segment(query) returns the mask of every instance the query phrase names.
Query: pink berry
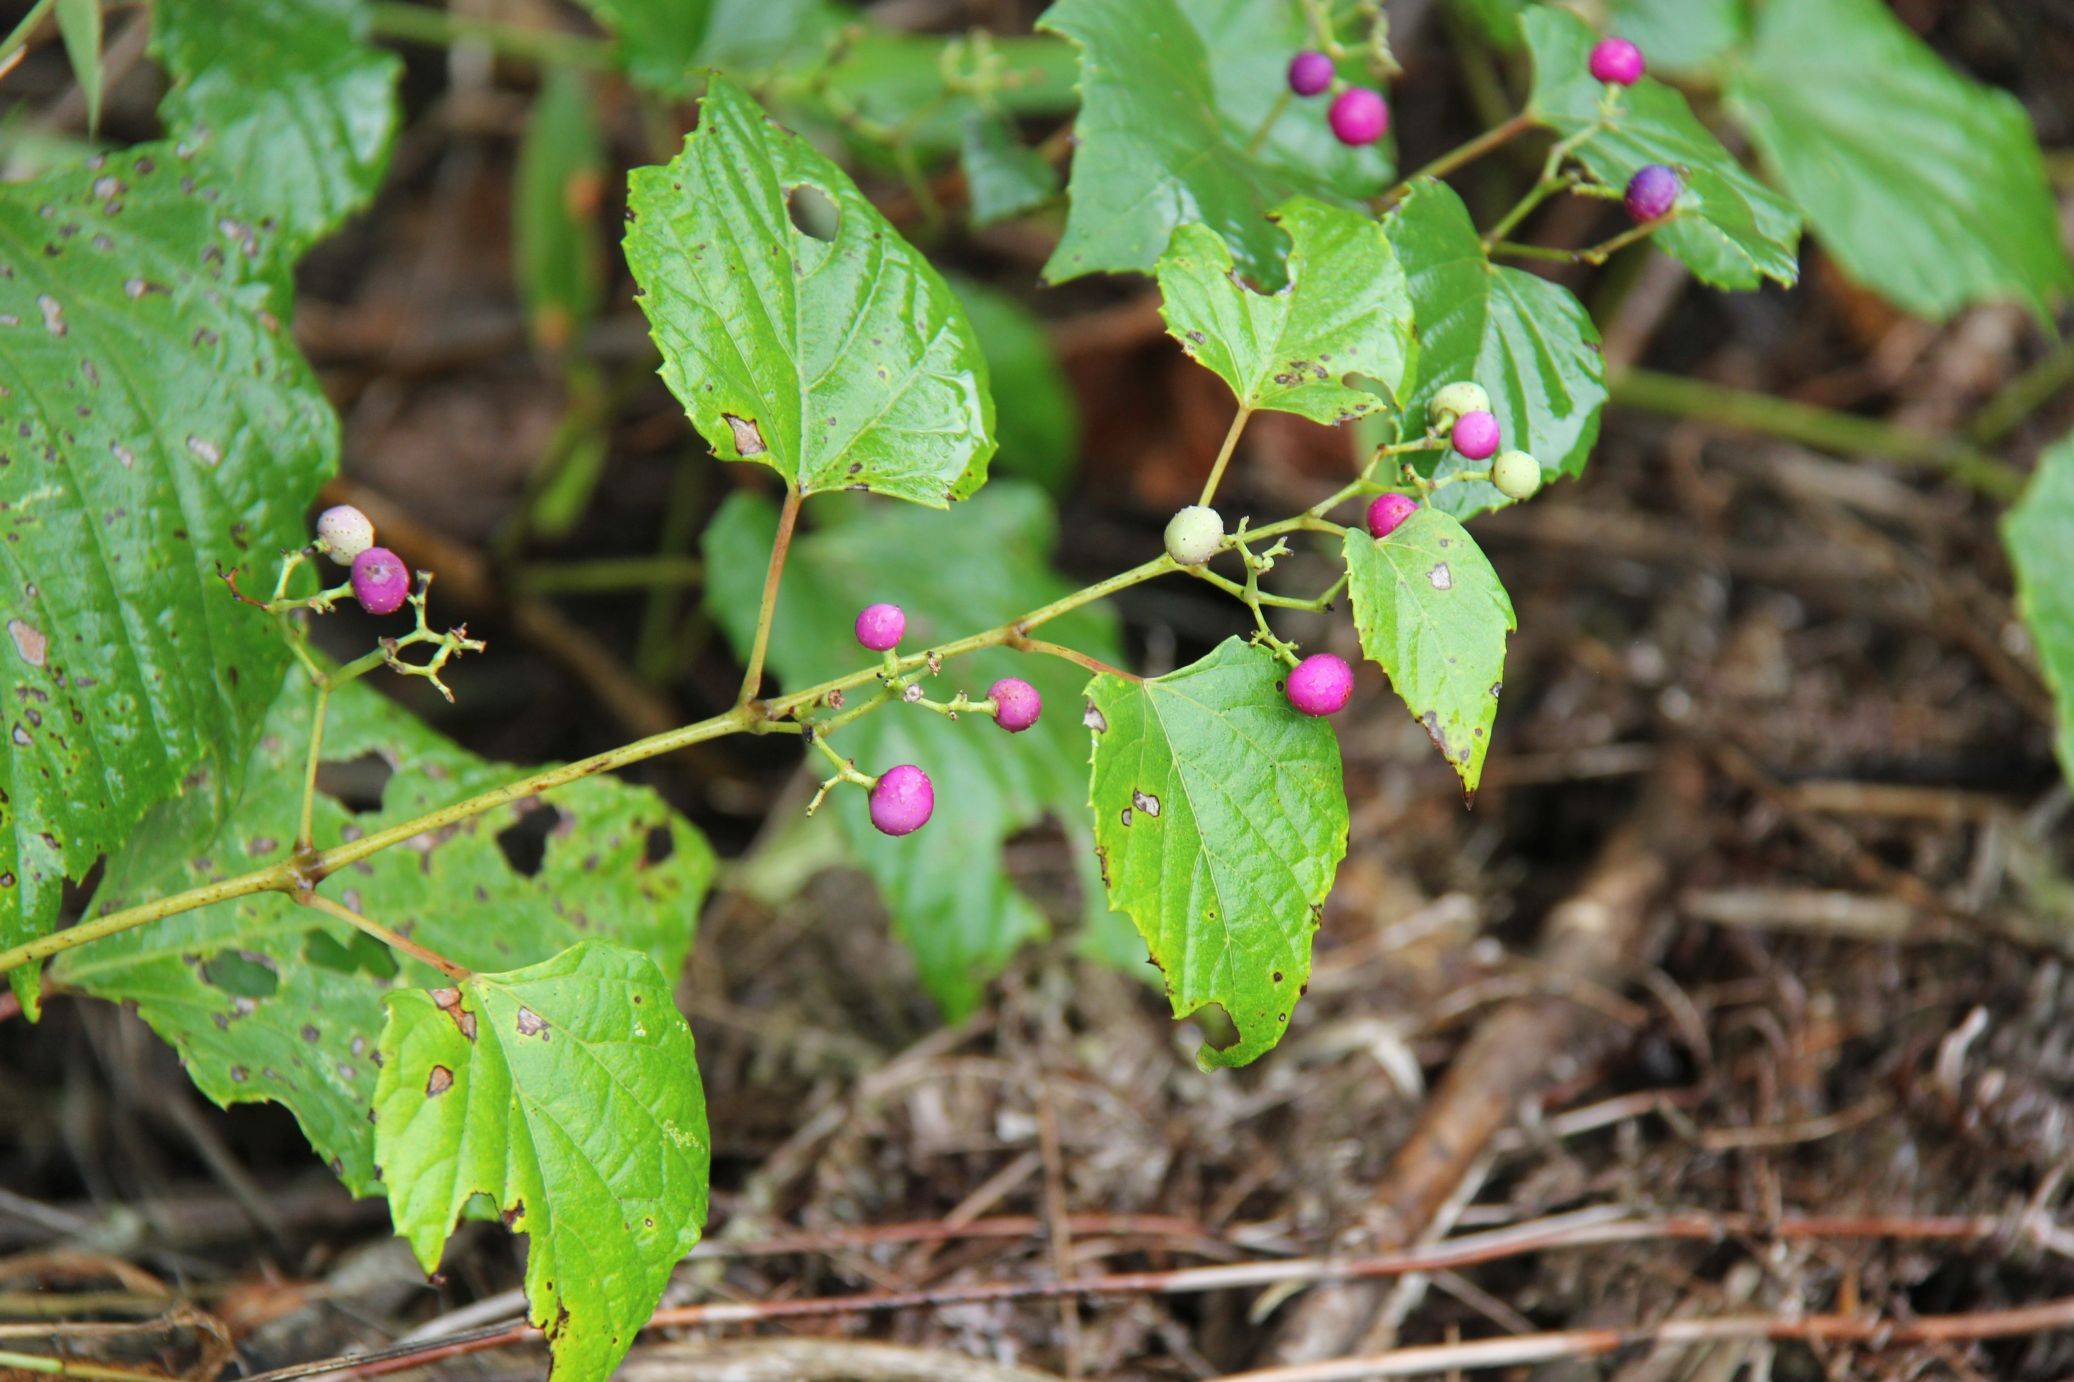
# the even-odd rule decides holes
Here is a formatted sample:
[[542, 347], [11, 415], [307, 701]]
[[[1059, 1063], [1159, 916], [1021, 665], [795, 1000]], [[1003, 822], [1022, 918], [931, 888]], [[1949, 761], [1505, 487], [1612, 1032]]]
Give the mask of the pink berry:
[[1017, 678], [1003, 678], [994, 683], [989, 690], [988, 696], [996, 705], [995, 717], [1000, 727], [1011, 733], [1020, 733], [1036, 724], [1042, 712], [1042, 696], [1032, 684]]
[[391, 550], [383, 547], [369, 547], [352, 560], [351, 585], [354, 598], [371, 615], [388, 615], [402, 606], [410, 587], [410, 573], [404, 562]]
[[1330, 87], [1335, 75], [1334, 65], [1326, 54], [1312, 50], [1297, 53], [1289, 65], [1287, 77], [1290, 90], [1298, 96], [1307, 97], [1322, 93]]
[[1300, 712], [1314, 717], [1331, 715], [1343, 708], [1351, 695], [1354, 679], [1352, 669], [1345, 660], [1333, 654], [1319, 653], [1303, 659], [1291, 672], [1286, 682], [1286, 692], [1291, 703]]
[[905, 614], [899, 606], [888, 603], [875, 603], [864, 608], [858, 615], [855, 622], [855, 635], [858, 642], [866, 648], [875, 651], [885, 651], [896, 648], [905, 632]]
[[1682, 180], [1676, 171], [1664, 165], [1652, 164], [1639, 169], [1632, 177], [1625, 190], [1624, 203], [1629, 215], [1638, 223], [1650, 222], [1670, 214], [1683, 190]]
[[1402, 525], [1418, 507], [1417, 502], [1408, 496], [1400, 493], [1386, 493], [1376, 497], [1366, 511], [1366, 526], [1372, 537], [1381, 540]]
[[1373, 89], [1362, 87], [1349, 87], [1335, 98], [1328, 112], [1328, 121], [1335, 135], [1341, 143], [1351, 146], [1363, 146], [1372, 144], [1382, 137], [1389, 125], [1389, 111], [1383, 96]]
[[919, 829], [928, 822], [933, 812], [934, 799], [933, 786], [927, 775], [917, 766], [905, 764], [888, 769], [870, 790], [869, 806], [871, 822], [878, 830], [890, 836], [905, 836]]
[[1463, 415], [1457, 420], [1451, 435], [1452, 447], [1462, 456], [1471, 460], [1483, 460], [1492, 456], [1498, 449], [1501, 439], [1500, 425], [1492, 414], [1485, 411], [1473, 411]]
[[1644, 55], [1635, 43], [1621, 38], [1605, 38], [1595, 45], [1590, 54], [1589, 67], [1592, 77], [1600, 82], [1622, 86], [1631, 86], [1640, 80], [1646, 70]]

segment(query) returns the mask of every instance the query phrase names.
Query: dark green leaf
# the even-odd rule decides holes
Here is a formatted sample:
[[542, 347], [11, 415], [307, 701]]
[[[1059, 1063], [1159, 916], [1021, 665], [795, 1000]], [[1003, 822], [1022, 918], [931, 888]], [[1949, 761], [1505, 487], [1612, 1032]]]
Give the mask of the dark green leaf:
[[[1529, 450], [1538, 458], [1546, 478], [1581, 474], [1594, 443], [1607, 393], [1597, 331], [1582, 305], [1563, 287], [1521, 270], [1491, 264], [1461, 200], [1444, 183], [1420, 181], [1388, 219], [1389, 236], [1408, 279], [1420, 335], [1419, 382], [1406, 411], [1414, 432], [1424, 426], [1426, 405], [1439, 388], [1456, 381], [1476, 381], [1488, 391], [1508, 446]], [[1485, 480], [1451, 482], [1436, 492], [1434, 505], [1462, 517], [1509, 502]], [[1441, 457], [1434, 476], [1445, 481], [1465, 470], [1488, 468], [1447, 451]]]
[[525, 1281], [530, 1320], [549, 1337], [555, 1377], [608, 1378], [658, 1303], [673, 1267], [698, 1241], [707, 1210], [710, 1142], [692, 1035], [673, 1004], [670, 981], [646, 955], [588, 940], [542, 963], [508, 973], [476, 974], [453, 988], [393, 992], [380, 1048], [383, 1059], [373, 1104], [375, 1144], [396, 1226], [428, 1273], [438, 1266], [446, 1239], [473, 1194], [490, 1196], [511, 1230], [529, 1236]]
[[[1650, 77], [1621, 93], [1618, 114], [1579, 148], [1576, 156], [1598, 181], [1617, 190], [1645, 164], [1666, 164], [1678, 169], [1685, 185], [1674, 221], [1655, 232], [1655, 241], [1717, 287], [1755, 289], [1765, 277], [1789, 287], [1798, 277], [1799, 212], [1748, 173], [1693, 114], [1683, 95]], [[1599, 123], [1604, 87], [1589, 74], [1588, 55], [1598, 36], [1576, 16], [1557, 8], [1530, 9], [1523, 21], [1536, 72], [1528, 113], [1566, 137]]]
[[605, 154], [584, 78], [565, 70], [550, 73], [534, 106], [520, 150], [514, 193], [514, 239], [520, 289], [535, 343], [556, 350], [566, 348], [595, 316], [604, 295], [604, 246], [598, 223], [598, 204], [604, 188]]
[[[843, 172], [804, 141], [772, 124], [739, 88], [715, 78], [703, 103], [700, 125], [673, 163], [632, 174], [626, 253], [663, 359], [662, 375], [719, 457], [767, 463], [806, 494], [860, 487], [937, 507], [976, 491], [995, 446], [985, 362], [956, 297], [923, 256], [905, 243]], [[810, 189], [835, 215], [827, 240], [794, 225], [789, 203], [807, 220]]]
[[1398, 695], [1460, 777], [1467, 795], [1474, 798], [1488, 748], [1503, 676], [1506, 636], [1516, 626], [1512, 606], [1496, 573], [1469, 533], [1451, 516], [1424, 505], [1384, 540], [1355, 529], [1343, 540], [1352, 612], [1365, 652], [1383, 668]]
[[1974, 302], [2014, 298], [2041, 313], [2074, 282], [2031, 121], [2012, 94], [1970, 81], [1950, 69], [1878, 0], [1795, 0], [1764, 6], [1755, 46], [1733, 80], [1729, 96], [1762, 153], [1848, 272], [1908, 310], [1939, 320]]
[[1750, 21], [1748, 0], [1611, 0], [1608, 31], [1641, 46], [1651, 72], [1674, 74], [1696, 72], [1715, 64], [1748, 41]]
[[996, 401], [999, 450], [991, 469], [1034, 481], [1056, 496], [1067, 487], [1078, 464], [1081, 428], [1078, 403], [1043, 324], [1023, 304], [1003, 292], [970, 279], [955, 277], [951, 280], [984, 353]]
[[[180, 1052], [191, 1079], [217, 1103], [274, 1100], [291, 1109], [313, 1146], [355, 1194], [378, 1194], [367, 1111], [376, 1085], [373, 1052], [383, 1021], [382, 997], [396, 987], [439, 982], [434, 970], [392, 956], [372, 939], [270, 892], [189, 912], [68, 951], [53, 968], [67, 988], [135, 1005], [146, 1021]], [[681, 966], [715, 862], [703, 838], [650, 791], [593, 777], [559, 789], [548, 806], [502, 809], [371, 857], [327, 883], [327, 894], [471, 968], [500, 970], [546, 959], [588, 935], [635, 947], [672, 975]], [[234, 807], [218, 831], [204, 803], [224, 788], [212, 771], [186, 797], [160, 807], [112, 859], [93, 911], [106, 912], [280, 861], [293, 845], [314, 692], [298, 669], [291, 671], [245, 774], [228, 792]], [[352, 684], [333, 696], [313, 825], [316, 845], [325, 848], [511, 781], [517, 770], [486, 762], [450, 743], [370, 688]], [[242, 958], [272, 980], [267, 993], [238, 993], [225, 984], [219, 965]]]
[[[288, 655], [269, 619], [232, 599], [216, 569], [260, 562], [304, 541], [303, 512], [338, 456], [338, 423], [287, 331], [288, 287], [276, 243], [261, 229], [225, 216], [206, 170], [168, 145], [148, 145], [88, 168], [0, 188], [0, 594], [0, 735], [0, 945], [38, 937], [52, 926], [63, 880], [79, 877], [197, 768], [221, 780], [238, 765], [273, 697]], [[32, 995], [33, 967], [12, 975]]]
[[1349, 822], [1337, 743], [1328, 724], [1290, 708], [1280, 686], [1287, 669], [1271, 654], [1233, 637], [1196, 664], [1143, 683], [1103, 674], [1088, 687], [1093, 769], [1089, 799], [1110, 902], [1133, 919], [1162, 973], [1177, 1018], [1216, 1003], [1237, 1027], [1238, 1040], [1226, 1048], [1202, 1047], [1197, 1058], [1206, 1068], [1247, 1064], [1279, 1041], [1308, 978], [1317, 914], [1346, 849]]
[[[983, 717], [966, 716], [954, 723], [924, 709], [891, 703], [838, 731], [833, 743], [868, 774], [912, 762], [931, 775], [938, 805], [935, 820], [913, 835], [891, 840], [870, 827], [863, 793], [848, 786], [828, 800], [852, 853], [873, 878], [933, 997], [953, 1016], [965, 1014], [1024, 941], [1042, 930], [1042, 916], [1008, 879], [1003, 851], [1007, 839], [1052, 815], [1078, 837], [1085, 789], [1081, 769], [1080, 694], [1088, 675], [1069, 663], [1033, 654], [994, 650], [948, 661], [928, 694], [947, 701], [961, 688], [977, 700], [999, 676], [1018, 676], [1037, 686], [1046, 703], [1038, 725], [1010, 736]], [[949, 515], [875, 504], [794, 540], [770, 638], [769, 662], [784, 684], [795, 688], [853, 670], [871, 659], [854, 641], [853, 619], [861, 606], [878, 600], [901, 604], [908, 617], [907, 651], [993, 627], [1070, 592], [1073, 587], [1049, 567], [1054, 535], [1049, 503], [1033, 489], [1004, 482]], [[766, 501], [737, 495], [706, 530], [707, 606], [740, 649], [750, 642], [776, 516]], [[1085, 610], [1044, 625], [1043, 636], [1107, 659], [1119, 657], [1115, 622], [1103, 610]], [[826, 767], [815, 755], [808, 770]]]
[[2036, 646], [2039, 660], [2059, 706], [2058, 752], [2064, 773], [2074, 781], [2074, 435], [2070, 435], [2045, 453], [2022, 501], [2008, 513], [2003, 534], [2017, 577], [2019, 611]]
[[1022, 143], [1012, 128], [998, 117], [975, 115], [967, 124], [961, 144], [961, 164], [967, 186], [973, 224], [983, 226], [1011, 218], [1047, 203], [1059, 192], [1059, 176], [1037, 151]]
[[[1327, 425], [1337, 425], [1386, 407], [1403, 394], [1416, 349], [1412, 309], [1403, 272], [1382, 225], [1368, 216], [1299, 197], [1276, 211], [1272, 219], [1291, 237], [1284, 287], [1265, 293], [1240, 280], [1225, 242], [1204, 225], [1182, 225], [1156, 268], [1167, 329], [1187, 353], [1229, 383], [1241, 407], [1288, 411]], [[1366, 381], [1384, 386], [1387, 399], [1361, 385]]]

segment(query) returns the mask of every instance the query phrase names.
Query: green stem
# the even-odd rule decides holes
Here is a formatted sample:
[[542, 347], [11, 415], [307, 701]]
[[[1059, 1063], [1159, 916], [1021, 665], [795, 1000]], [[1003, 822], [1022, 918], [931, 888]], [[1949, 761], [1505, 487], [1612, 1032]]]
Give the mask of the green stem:
[[1143, 677], [1066, 646], [1040, 639], [1024, 638], [1013, 641], [1010, 645], [1018, 650], [1057, 658], [1076, 664], [1096, 675], [1108, 675], [1132, 682], [1142, 681]]
[[750, 655], [738, 699], [738, 705], [755, 701], [760, 691], [768, 642], [784, 566], [794, 532], [801, 503], [801, 494], [796, 486], [788, 486], [768, 566]]
[[367, 9], [370, 32], [379, 37], [442, 47], [466, 41], [483, 43], [499, 56], [543, 66], [555, 66], [594, 71], [612, 71], [618, 66], [614, 45], [604, 40], [576, 34], [485, 20], [428, 6], [389, 0], [372, 0]]
[[1205, 506], [1209, 505], [1221, 481], [1222, 476], [1235, 450], [1237, 442], [1251, 415], [1251, 406], [1241, 406], [1235, 415], [1201, 493], [1198, 503]]
[[1292, 93], [1285, 82], [1266, 115], [1251, 136], [1243, 151], [1244, 155], [1250, 158], [1258, 152], [1274, 126], [1281, 118], [1289, 106]]
[[1676, 219], [1674, 213], [1655, 220], [1637, 224], [1599, 244], [1576, 250], [1565, 250], [1518, 242], [1500, 240], [1489, 247], [1489, 253], [1554, 262], [1599, 266], [1619, 250], [1649, 237]]
[[388, 927], [320, 894], [310, 893], [297, 898], [305, 905], [354, 927], [385, 945], [438, 970], [457, 983], [465, 982], [473, 976], [471, 971]]
[[533, 595], [564, 594], [599, 594], [692, 587], [702, 580], [704, 565], [696, 556], [668, 553], [528, 565], [520, 574], [516, 583], [522, 593]]
[[37, 0], [37, 2], [0, 43], [0, 61], [13, 54], [25, 44], [29, 36], [53, 7], [55, 0]]
[[2002, 441], [2036, 411], [2074, 382], [2074, 337], [2061, 342], [2057, 348], [2009, 383], [1979, 410], [1966, 431], [1973, 441], [1984, 446]]
[[0, 1351], [0, 1369], [8, 1369], [37, 1374], [101, 1380], [105, 1382], [167, 1382], [167, 1374], [119, 1368], [88, 1362], [57, 1358], [46, 1355]]
[[300, 806], [296, 847], [298, 854], [313, 847], [313, 816], [317, 777], [331, 691], [331, 683], [328, 677], [316, 682], [311, 727]]
[[1520, 135], [1536, 127], [1536, 122], [1523, 111], [1434, 159], [1407, 176], [1384, 194], [1380, 202], [1385, 206], [1392, 205], [1404, 195], [1415, 182], [1427, 178], [1440, 178], [1501, 147]]
[[1754, 392], [1632, 368], [1611, 380], [1611, 400], [1617, 404], [1795, 441], [1817, 449], [1842, 454], [1873, 454], [1940, 471], [1990, 497], [2010, 501], [2022, 492], [2028, 478], [2022, 470], [1963, 441]]

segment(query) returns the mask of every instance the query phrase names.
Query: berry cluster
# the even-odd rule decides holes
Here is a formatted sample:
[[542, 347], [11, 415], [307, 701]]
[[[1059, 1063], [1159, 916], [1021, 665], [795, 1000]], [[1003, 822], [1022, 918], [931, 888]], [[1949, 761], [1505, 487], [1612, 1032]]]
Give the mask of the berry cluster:
[[[1660, 220], [1672, 212], [1684, 190], [1683, 179], [1675, 169], [1665, 165], [1653, 164], [1637, 169], [1626, 186], [1623, 201], [1629, 216], [1640, 225]], [[1588, 65], [1592, 78], [1605, 84], [1610, 93], [1636, 85], [1646, 73], [1646, 60], [1640, 48], [1632, 42], [1615, 36], [1600, 40], [1589, 53]]]
[[1289, 63], [1287, 78], [1289, 91], [1302, 99], [1318, 96], [1338, 88], [1327, 110], [1327, 122], [1337, 140], [1353, 148], [1370, 145], [1382, 138], [1389, 128], [1390, 112], [1383, 94], [1370, 87], [1340, 83], [1333, 59], [1321, 51], [1307, 50], [1296, 54]]

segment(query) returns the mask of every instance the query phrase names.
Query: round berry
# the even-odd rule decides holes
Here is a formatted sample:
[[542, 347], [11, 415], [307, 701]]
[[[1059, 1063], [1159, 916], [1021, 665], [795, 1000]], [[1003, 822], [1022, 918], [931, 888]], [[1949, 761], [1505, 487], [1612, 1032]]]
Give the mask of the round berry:
[[1470, 460], [1483, 460], [1492, 456], [1498, 449], [1501, 439], [1500, 425], [1491, 413], [1479, 410], [1466, 413], [1459, 417], [1451, 432], [1452, 446], [1457, 453]]
[[903, 610], [899, 606], [888, 603], [875, 603], [864, 608], [857, 616], [854, 627], [856, 640], [865, 648], [875, 651], [886, 651], [896, 648], [904, 634], [906, 621]]
[[358, 554], [351, 562], [351, 585], [354, 598], [369, 614], [386, 615], [398, 610], [404, 602], [410, 586], [410, 573], [405, 563], [391, 550], [381, 547], [369, 547]]
[[1507, 497], [1514, 500], [1524, 500], [1536, 493], [1542, 484], [1542, 473], [1538, 461], [1529, 453], [1519, 450], [1509, 450], [1496, 457], [1491, 470], [1491, 482]]
[[1383, 136], [1389, 125], [1389, 110], [1383, 96], [1373, 89], [1362, 87], [1349, 87], [1335, 98], [1328, 111], [1328, 121], [1335, 136], [1343, 144], [1357, 147], [1373, 144]]
[[1332, 60], [1325, 54], [1312, 49], [1295, 54], [1289, 65], [1287, 77], [1290, 90], [1298, 96], [1309, 97], [1323, 93], [1331, 86], [1336, 74]]
[[1594, 79], [1604, 83], [1626, 87], [1637, 83], [1646, 72], [1646, 63], [1640, 48], [1632, 42], [1621, 38], [1606, 38], [1597, 43], [1591, 51], [1589, 59], [1589, 69]]
[[870, 818], [876, 829], [890, 836], [905, 836], [919, 829], [928, 822], [933, 812], [934, 800], [933, 785], [924, 771], [910, 763], [888, 769], [870, 790], [869, 804]]
[[995, 717], [999, 726], [1010, 733], [1020, 733], [1036, 724], [1043, 710], [1040, 692], [1029, 682], [1016, 678], [1002, 678], [990, 687], [988, 696], [996, 705]]
[[1635, 221], [1643, 223], [1659, 219], [1671, 213], [1683, 189], [1682, 180], [1676, 171], [1664, 165], [1652, 164], [1639, 169], [1630, 180], [1625, 191], [1624, 202], [1627, 212]]
[[374, 543], [374, 526], [360, 509], [351, 505], [338, 505], [325, 509], [316, 522], [316, 546], [340, 566], [349, 565]]
[[1365, 518], [1367, 529], [1373, 538], [1380, 539], [1388, 536], [1404, 523], [1418, 507], [1417, 502], [1407, 495], [1399, 493], [1386, 493], [1376, 497], [1368, 507]]
[[1302, 713], [1316, 717], [1334, 714], [1344, 707], [1351, 695], [1354, 678], [1352, 669], [1344, 659], [1329, 653], [1319, 653], [1303, 659], [1290, 673], [1286, 685], [1286, 693], [1292, 705]]
[[1201, 505], [1190, 505], [1176, 512], [1165, 529], [1164, 540], [1168, 554], [1180, 566], [1195, 566], [1204, 564], [1223, 547], [1224, 530], [1221, 518], [1214, 509]]
[[1488, 412], [1492, 404], [1487, 391], [1474, 381], [1457, 381], [1438, 390], [1428, 405], [1429, 419], [1434, 426], [1444, 431], [1451, 430], [1458, 418], [1471, 412]]

